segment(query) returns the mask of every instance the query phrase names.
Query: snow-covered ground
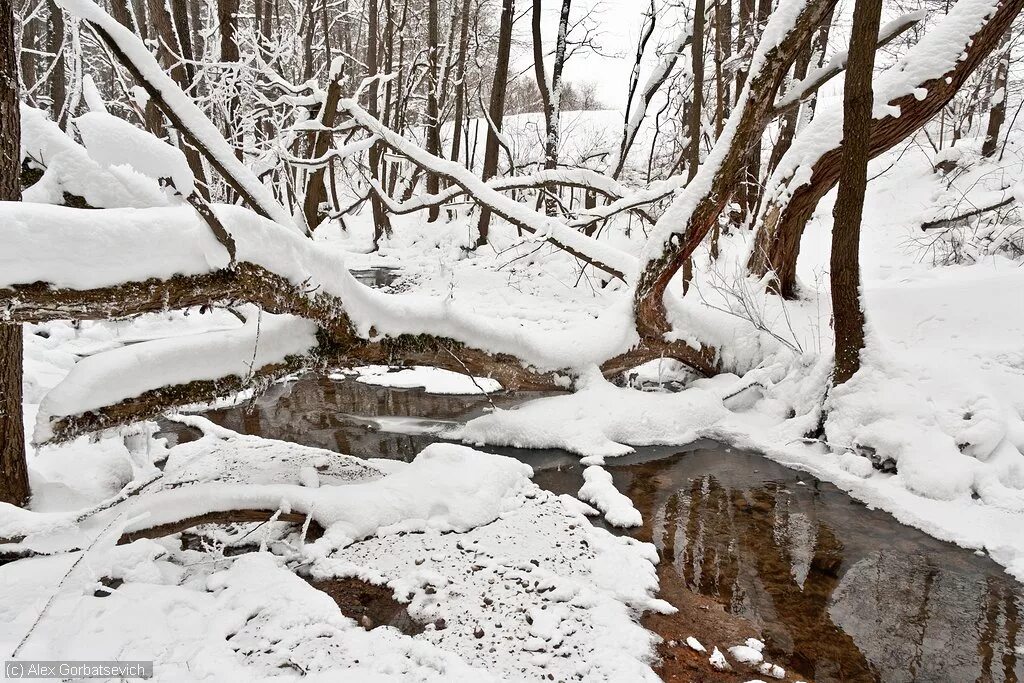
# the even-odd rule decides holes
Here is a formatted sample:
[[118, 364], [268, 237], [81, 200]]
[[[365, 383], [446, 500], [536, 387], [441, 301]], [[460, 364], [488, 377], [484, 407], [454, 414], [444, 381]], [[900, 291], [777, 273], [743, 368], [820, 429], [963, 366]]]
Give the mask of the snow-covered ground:
[[[525, 679], [643, 680], [652, 678], [654, 636], [636, 624], [641, 611], [672, 609], [658, 599], [654, 548], [595, 529], [583, 515], [589, 508], [572, 497], [557, 497], [532, 485], [528, 466], [452, 444], [431, 446], [410, 463], [362, 462], [336, 454], [234, 434], [191, 418], [206, 433], [201, 440], [170, 448], [145, 425], [60, 446], [43, 445], [29, 455], [34, 497], [29, 511], [0, 505], [0, 550], [38, 555], [3, 565], [0, 638], [6, 651], [27, 658], [154, 658], [163, 678], [240, 679], [281, 674], [450, 680]], [[316, 243], [234, 206], [216, 210], [239, 239], [239, 255], [299, 284], [340, 297], [362, 333], [441, 333], [491, 351], [513, 353], [543, 369], [573, 370], [577, 391], [491, 412], [447, 433], [465, 443], [566, 449], [589, 464], [579, 495], [619, 526], [639, 525], [638, 513], [601, 466], [637, 446], [711, 438], [758, 452], [841, 486], [853, 496], [941, 539], [984, 551], [1024, 582], [1024, 277], [1018, 261], [975, 247], [969, 263], [935, 263], [937, 244], [922, 245], [919, 225], [958, 192], [985, 204], [1022, 165], [1013, 146], [1000, 169], [987, 162], [953, 180], [932, 173], [933, 157], [917, 148], [896, 151], [874, 163], [864, 223], [864, 286], [870, 339], [860, 374], [826, 398], [831, 345], [827, 275], [831, 198], [823, 202], [804, 239], [800, 268], [802, 300], [784, 303], [741, 274], [750, 234], [723, 235], [721, 258], [711, 266], [702, 251], [691, 292], [669, 312], [677, 335], [719, 347], [727, 373], [705, 380], [657, 361], [634, 374], [646, 384], [668, 384], [683, 391], [643, 391], [606, 382], [593, 365], [633, 343], [629, 285], [602, 281], [562, 252], [498, 222], [488, 247], [472, 252], [473, 217], [428, 225], [415, 215], [394, 219], [394, 233], [371, 255], [369, 212], [318, 230]], [[85, 147], [64, 144], [51, 125], [25, 116], [49, 165], [34, 198], [45, 203], [70, 190], [102, 205], [110, 243], [139, 245], [135, 251], [80, 247], [73, 233], [93, 228], [94, 215], [25, 203], [2, 208], [13, 238], [0, 257], [0, 285], [48, 281], [61, 286], [96, 287], [122, 280], [210, 272], [227, 264], [226, 252], [192, 213], [141, 169], [124, 168], [121, 157], [88, 153], [88, 141], [106, 139], [101, 116], [83, 122]], [[26, 427], [42, 443], [54, 418], [109, 405], [155, 387], [218, 376], [227, 368], [241, 375], [316, 345], [313, 323], [243, 309], [244, 324], [227, 312], [150, 315], [128, 322], [28, 325], [26, 332]], [[114, 545], [122, 533], [240, 507], [307, 518], [301, 531], [275, 523], [247, 530], [260, 551], [232, 556], [221, 546], [183, 550], [175, 539]], [[414, 637], [384, 628], [366, 632], [296, 573], [319, 578], [354, 576], [389, 587], [429, 629]], [[501, 391], [495, 381], [421, 368], [355, 370], [359, 382], [457, 394]], [[622, 250], [626, 264], [643, 249], [643, 231], [616, 222], [602, 234], [602, 245]], [[383, 266], [402, 269], [390, 292], [367, 291], [346, 270]], [[735, 661], [757, 659], [751, 645], [721, 644]], [[107, 597], [96, 597], [100, 578], [125, 581]], [[61, 246], [40, 243], [31, 230], [53, 230]], [[305, 538], [313, 520], [325, 531], [319, 538]], [[712, 644], [712, 664], [727, 658]]]
[[[832, 343], [827, 275], [833, 193], [821, 204], [804, 237], [799, 265], [803, 299], [786, 303], [763, 293], [763, 285], [738, 276], [750, 237], [745, 234], [723, 238], [723, 255], [712, 271], [698, 271], [695, 289], [673, 313], [679, 328], [693, 331], [694, 338], [719, 345], [735, 374], [690, 382], [682, 393], [654, 393], [618, 387], [585, 372], [575, 394], [543, 399], [486, 415], [449, 434], [468, 443], [570, 450], [595, 465], [640, 445], [685, 443], [704, 436], [764, 452], [774, 459], [837, 484], [852, 495], [942, 539], [987, 552], [1017, 578], [1024, 581], [1024, 536], [1016, 532], [1024, 520], [1024, 369], [1024, 268], [995, 249], [978, 253], [975, 261], [945, 266], [936, 262], [936, 241], [918, 229], [922, 222], [1006, 197], [1023, 163], [1012, 140], [1005, 160], [996, 166], [965, 153], [968, 171], [945, 179], [931, 169], [936, 156], [917, 147], [897, 150], [873, 162], [865, 212], [862, 257], [869, 335], [864, 370], [851, 382], [829, 396], [824, 417], [818, 409], [827, 385]], [[566, 288], [573, 271], [572, 262], [544, 246], [497, 239], [493, 252], [469, 257], [460, 248], [471, 240], [472, 220], [420, 228], [411, 221], [397, 224], [395, 235], [377, 254], [359, 255], [364, 236], [358, 223], [342, 234], [329, 225], [319, 236], [327, 245], [350, 249], [347, 260], [358, 267], [401, 266], [404, 277], [395, 285], [438, 294], [479, 311], [496, 311], [538, 326], [585, 331], [587, 323], [619, 308], [627, 294], [615, 286]], [[693, 380], [666, 363], [642, 370], [645, 379]], [[613, 231], [608, 238], [619, 247], [637, 254], [639, 241]], [[900, 471], [890, 475], [872, 467], [872, 458], [880, 465], [890, 458]], [[595, 342], [583, 333], [576, 343], [581, 350]]]

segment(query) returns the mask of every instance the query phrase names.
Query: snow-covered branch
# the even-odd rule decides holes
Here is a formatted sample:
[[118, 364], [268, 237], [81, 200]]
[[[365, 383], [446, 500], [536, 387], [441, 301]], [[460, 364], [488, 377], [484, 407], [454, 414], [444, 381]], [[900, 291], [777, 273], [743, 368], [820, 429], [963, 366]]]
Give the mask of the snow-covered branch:
[[[819, 90], [823, 85], [846, 69], [848, 51], [844, 50], [837, 53], [825, 64], [812, 70], [806, 77], [791, 85], [786, 94], [775, 101], [775, 108], [778, 114], [796, 106]], [[881, 27], [876, 48], [882, 48], [916, 25], [926, 17], [927, 11], [922, 9], [905, 14]]]
[[229, 185], [258, 213], [285, 226], [294, 226], [290, 213], [276, 201], [273, 195], [235, 155], [234, 149], [229, 145], [215, 125], [161, 67], [142, 40], [127, 28], [120, 24], [91, 0], [58, 0], [60, 6], [71, 14], [85, 21], [107, 43], [111, 50], [180, 132], [201, 152]]
[[636, 263], [633, 257], [609, 245], [584, 235], [554, 218], [541, 215], [522, 204], [503, 195], [460, 164], [431, 155], [416, 144], [387, 127], [364, 110], [354, 100], [344, 100], [338, 105], [363, 127], [397, 152], [419, 166], [458, 185], [475, 200], [512, 224], [559, 247], [587, 263], [623, 280], [631, 280], [636, 270]]

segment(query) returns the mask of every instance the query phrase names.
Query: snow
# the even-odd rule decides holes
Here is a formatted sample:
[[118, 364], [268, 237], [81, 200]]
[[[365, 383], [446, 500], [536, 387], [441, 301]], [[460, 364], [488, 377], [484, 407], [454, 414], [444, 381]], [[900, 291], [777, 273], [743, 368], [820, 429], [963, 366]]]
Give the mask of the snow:
[[317, 344], [315, 323], [289, 315], [257, 314], [254, 310], [244, 325], [236, 329], [207, 332], [181, 337], [142, 342], [121, 347], [87, 357], [73, 367], [65, 380], [47, 394], [40, 404], [34, 439], [38, 444], [52, 438], [52, 423], [63, 417], [72, 416], [116, 404], [123, 400], [165, 387], [187, 384], [194, 381], [213, 380], [232, 375], [245, 379], [261, 368], [285, 362], [288, 357], [306, 354]]
[[701, 644], [699, 640], [692, 636], [688, 636], [685, 641], [688, 647], [697, 652], [703, 653], [707, 652], [705, 647]]
[[598, 377], [593, 377], [578, 391], [569, 395], [537, 399], [508, 410], [495, 410], [451, 431], [449, 435], [467, 443], [509, 446], [520, 448], [560, 448], [583, 456], [612, 457], [629, 453], [637, 446], [690, 443], [713, 430], [728, 413], [717, 394], [709, 390], [695, 389], [673, 394], [656, 394], [617, 387]]
[[216, 126], [193, 101], [190, 97], [183, 93], [159, 64], [144, 42], [129, 29], [121, 25], [101, 8], [90, 0], [59, 0], [59, 6], [70, 14], [101, 27], [149, 84], [159, 92], [163, 100], [174, 112], [200, 144], [218, 161], [258, 204], [258, 209], [271, 219], [283, 226], [295, 226], [288, 211], [277, 202], [273, 195], [261, 182], [235, 155], [235, 151], [225, 140]]
[[[331, 680], [504, 680], [553, 676], [591, 681], [657, 681], [650, 667], [656, 638], [635, 622], [640, 611], [674, 609], [656, 598], [655, 548], [592, 527], [581, 514], [529, 482], [530, 468], [514, 460], [448, 444], [430, 445], [410, 463], [390, 462], [387, 474], [357, 459], [301, 446], [235, 434], [199, 418], [182, 418], [206, 432], [202, 439], [171, 448], [158, 488], [128, 500], [126, 508], [98, 515], [81, 528], [88, 539], [111, 513], [128, 529], [193, 515], [231, 503], [306, 512], [327, 527], [324, 538], [311, 542], [256, 526], [245, 534], [266, 550], [233, 556], [213, 548], [184, 550], [176, 540], [97, 545], [79, 566], [79, 552], [24, 560], [0, 566], [0, 581], [8, 590], [0, 608], [0, 643], [10, 651], [38, 616], [40, 624], [18, 655], [23, 658], [76, 659], [89, 655], [154, 660], [157, 680], [239, 680], [280, 674], [283, 665]], [[389, 587], [426, 630], [413, 637], [387, 627], [367, 631], [339, 613], [334, 601], [295, 575], [296, 568], [317, 579], [353, 576]], [[0, 507], [0, 533], [33, 531], [35, 546], [48, 534], [53, 545], [68, 539], [69, 515]], [[99, 598], [91, 596], [101, 576], [125, 580]], [[310, 468], [316, 472], [320, 488], [302, 486]]]
[[586, 468], [583, 473], [585, 482], [578, 494], [580, 499], [593, 504], [602, 511], [606, 520], [615, 527], [633, 527], [642, 525], [642, 518], [640, 514], [635, 508], [629, 498], [618, 491], [613, 484], [611, 474], [599, 466], [593, 465]]
[[129, 123], [105, 112], [93, 111], [75, 118], [74, 123], [91, 158], [104, 167], [112, 170], [117, 167], [127, 167], [143, 175], [158, 181], [166, 178], [171, 180], [175, 190], [183, 196], [189, 196], [195, 191], [194, 178], [183, 152]]
[[424, 366], [415, 366], [407, 368], [396, 368], [389, 366], [373, 365], [356, 367], [349, 371], [331, 375], [332, 378], [343, 378], [353, 374], [358, 382], [371, 385], [396, 388], [422, 388], [427, 394], [462, 395], [487, 394], [502, 391], [502, 385], [494, 379], [483, 377], [474, 377], [443, 369]]
[[760, 664], [763, 660], [763, 656], [760, 650], [746, 645], [739, 645], [728, 648], [729, 653], [737, 662], [747, 664]]
[[41, 179], [23, 191], [24, 202], [51, 204], [62, 203], [65, 192], [83, 198], [90, 206], [106, 208], [163, 206], [169, 202], [169, 197], [155, 182], [129, 168], [106, 168], [92, 157], [85, 148], [75, 142], [41, 111], [21, 104], [21, 151], [23, 160], [45, 169]]

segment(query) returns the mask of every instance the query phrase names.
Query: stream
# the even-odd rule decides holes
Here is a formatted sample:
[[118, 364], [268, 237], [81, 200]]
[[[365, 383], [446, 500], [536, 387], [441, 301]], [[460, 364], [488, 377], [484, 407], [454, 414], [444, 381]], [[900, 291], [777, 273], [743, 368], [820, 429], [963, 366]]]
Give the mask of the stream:
[[[667, 641], [659, 650], [666, 663], [660, 672], [668, 680], [690, 680], [686, 672], [672, 674], [673, 642], [704, 634], [708, 643], [738, 642], [754, 633], [763, 634], [770, 659], [818, 683], [837, 681], [1024, 682], [1024, 588], [987, 557], [935, 539], [853, 499], [833, 485], [775, 463], [755, 453], [736, 451], [716, 443], [702, 442], [683, 447], [649, 447], [606, 463], [618, 489], [628, 495], [643, 516], [644, 526], [624, 532], [657, 545], [662, 597], [681, 609], [675, 616], [647, 615], [643, 622]], [[484, 396], [427, 395], [423, 390], [386, 388], [340, 378], [310, 375], [275, 385], [251, 403], [205, 412], [210, 420], [238, 432], [297, 443], [361, 457], [409, 460], [440, 437], [429, 433], [484, 413], [491, 406]], [[583, 481], [578, 457], [559, 450], [482, 449], [514, 457], [534, 467], [536, 484], [554, 492], [576, 495]], [[398, 271], [375, 269], [353, 273], [368, 286], [388, 287]], [[541, 395], [523, 392], [491, 396], [495, 406], [506, 408]]]
[[[756, 455], [705, 442], [679, 448], [641, 448], [633, 455], [607, 461], [617, 487], [631, 498], [644, 519], [644, 526], [627, 533], [658, 546], [661, 596], [681, 608], [676, 616], [645, 616], [645, 624], [668, 640], [704, 635], [711, 642], [762, 633], [772, 660], [814, 681], [917, 681], [938, 682], [1024, 680], [1024, 588], [987, 557], [934, 539], [854, 500], [834, 486]], [[420, 389], [396, 389], [367, 385], [354, 380], [309, 375], [276, 386], [250, 404], [205, 412], [212, 421], [236, 431], [366, 457], [410, 460], [425, 446], [439, 439], [423, 430], [467, 420], [490, 407], [484, 397], [429, 395]], [[534, 467], [536, 484], [557, 493], [576, 494], [583, 481], [578, 457], [555, 450], [484, 449], [518, 458]], [[494, 395], [496, 405], [507, 408], [531, 396]]]

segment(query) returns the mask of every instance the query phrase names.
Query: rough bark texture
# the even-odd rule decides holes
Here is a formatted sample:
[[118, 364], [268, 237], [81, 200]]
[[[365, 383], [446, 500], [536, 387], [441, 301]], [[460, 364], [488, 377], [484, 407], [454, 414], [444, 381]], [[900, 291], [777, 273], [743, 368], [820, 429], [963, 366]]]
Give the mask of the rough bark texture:
[[66, 96], [66, 84], [65, 61], [63, 49], [65, 26], [63, 11], [53, 0], [49, 0], [49, 22], [48, 51], [55, 55], [52, 71], [49, 76], [52, 117], [62, 128], [66, 127], [68, 114], [65, 110]]
[[[496, 61], [488, 111], [490, 123], [487, 128], [482, 176], [485, 181], [496, 175], [498, 170], [499, 142], [498, 134], [502, 127], [508, 78], [508, 71], [515, 6], [514, 0], [503, 0]], [[479, 220], [477, 246], [487, 244], [491, 215], [489, 208], [483, 206]]]
[[875, 53], [875, 41], [880, 24], [881, 0], [857, 0], [855, 7], [848, 64], [844, 87], [843, 139], [846, 150], [840, 175], [837, 198], [833, 213], [834, 218], [830, 267], [830, 277], [833, 307], [833, 324], [835, 335], [835, 368], [833, 381], [836, 386], [850, 379], [860, 367], [860, 354], [864, 346], [864, 314], [861, 306], [859, 252], [861, 221], [867, 182], [867, 169], [874, 97], [872, 82]]
[[[845, 144], [841, 143], [820, 157], [813, 167], [810, 180], [792, 190], [788, 200], [773, 198], [763, 211], [761, 224], [748, 264], [749, 270], [759, 277], [773, 270], [777, 279], [777, 291], [786, 298], [795, 298], [797, 294], [796, 266], [803, 230], [819, 202], [837, 183], [845, 153]], [[870, 130], [869, 157], [875, 158], [911, 136], [944, 108], [973, 72], [995, 48], [1024, 5], [1024, 0], [1003, 0], [986, 24], [972, 38], [971, 44], [965, 49], [965, 56], [950, 73], [919, 85], [928, 92], [924, 99], [919, 100], [911, 93], [890, 103], [899, 108], [900, 115], [874, 120]]]
[[1005, 120], [1009, 64], [1010, 62], [1010, 32], [1008, 31], [1003, 35], [1002, 47], [993, 83], [993, 88], [998, 98], [991, 104], [986, 133], [982, 148], [982, 154], [986, 157], [991, 157], [995, 155], [1002, 126]]
[[[435, 156], [441, 156], [441, 128], [438, 97], [438, 32], [438, 0], [428, 0], [428, 37], [427, 72], [426, 85], [428, 89], [427, 97], [426, 144], [426, 150]], [[435, 194], [440, 190], [439, 177], [433, 173], [427, 173], [426, 182], [426, 189], [428, 193]], [[439, 207], [433, 206], [428, 211], [428, 222], [435, 222], [439, 216]]]
[[809, 40], [812, 33], [835, 4], [835, 0], [810, 0], [800, 13], [793, 28], [780, 42], [765, 53], [763, 66], [758, 73], [753, 75], [747, 99], [741, 101], [733, 116], [739, 119], [725, 155], [711, 180], [709, 189], [698, 198], [685, 226], [676, 226], [663, 244], [659, 256], [646, 265], [637, 285], [634, 306], [638, 330], [642, 335], [653, 339], [669, 330], [663, 298], [669, 283], [715, 225], [745, 171], [747, 150], [760, 140], [764, 130], [774, 114], [774, 100], [783, 79], [801, 47]]
[[696, 176], [700, 163], [701, 129], [703, 114], [704, 49], [705, 4], [704, 0], [695, 0], [693, 26], [691, 46], [692, 97], [689, 106], [689, 116], [688, 127], [689, 143], [687, 155], [687, 172], [688, 180], [692, 180]]
[[[368, 77], [373, 78], [378, 75], [378, 32], [379, 8], [377, 0], [369, 0], [367, 8], [368, 16], [368, 28], [366, 58], [366, 63], [369, 70]], [[390, 220], [381, 200], [378, 196], [372, 193], [370, 199], [374, 223], [374, 234], [373, 245], [376, 250], [380, 238], [385, 235], [390, 235], [391, 229]], [[379, 177], [379, 172], [383, 150], [383, 145], [376, 144], [371, 147], [368, 157], [371, 178], [376, 181]], [[368, 112], [376, 118], [378, 111], [378, 83], [375, 78], [368, 87]]]
[[[22, 409], [22, 375], [23, 341], [21, 325], [0, 322], [0, 501], [20, 506], [28, 501], [29, 491]], [[20, 127], [18, 89], [17, 45], [15, 41], [13, 8], [10, 0], [0, 0], [0, 201], [17, 201], [21, 199]]]

